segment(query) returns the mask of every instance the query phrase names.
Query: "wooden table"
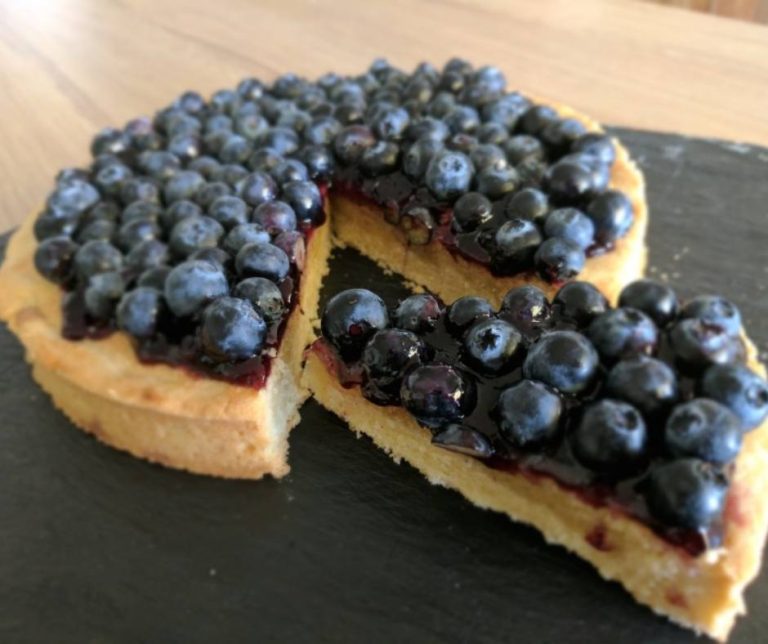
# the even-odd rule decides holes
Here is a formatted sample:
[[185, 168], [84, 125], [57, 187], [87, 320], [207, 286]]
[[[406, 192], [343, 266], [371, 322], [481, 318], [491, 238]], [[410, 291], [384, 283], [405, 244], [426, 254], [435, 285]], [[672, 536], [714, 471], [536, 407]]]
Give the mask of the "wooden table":
[[188, 87], [207, 92], [230, 85], [246, 74], [269, 78], [288, 70], [312, 76], [328, 71], [359, 72], [376, 56], [384, 55], [408, 69], [424, 58], [439, 64], [454, 54], [502, 66], [513, 87], [572, 104], [606, 123], [732, 139], [768, 145], [768, 28], [639, 2], [548, 0], [433, 0], [429, 2], [385, 1], [211, 0], [127, 0], [108, 2], [101, 0], [0, 0], [0, 230], [10, 227], [42, 203], [57, 169], [86, 161], [90, 136], [103, 125], [119, 124], [136, 115], [149, 114]]

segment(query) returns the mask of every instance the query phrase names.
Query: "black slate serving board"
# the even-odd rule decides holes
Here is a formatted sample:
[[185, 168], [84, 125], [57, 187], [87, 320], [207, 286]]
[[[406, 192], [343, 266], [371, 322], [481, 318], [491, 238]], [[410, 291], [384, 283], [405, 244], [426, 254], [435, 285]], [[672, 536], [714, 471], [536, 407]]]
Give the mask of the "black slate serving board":
[[[429, 485], [409, 465], [396, 465], [366, 439], [357, 440], [340, 421], [311, 401], [302, 410], [303, 421], [291, 436], [291, 474], [282, 481], [234, 482], [197, 477], [149, 465], [107, 448], [73, 428], [32, 381], [19, 344], [3, 326], [0, 337], [0, 642], [188, 642], [566, 642], [683, 643], [697, 639], [638, 605], [616, 584], [603, 582], [589, 566], [560, 548], [547, 546], [535, 531], [468, 504], [456, 493]], [[768, 149], [627, 130], [617, 130], [646, 173], [652, 217], [650, 232], [651, 274], [669, 280], [685, 296], [699, 292], [725, 292], [741, 307], [749, 332], [764, 354], [768, 344]], [[338, 253], [324, 294], [354, 285], [373, 287], [395, 299], [404, 292], [399, 282], [353, 252]], [[731, 642], [768, 642], [768, 572], [746, 593], [751, 615], [738, 623]]]

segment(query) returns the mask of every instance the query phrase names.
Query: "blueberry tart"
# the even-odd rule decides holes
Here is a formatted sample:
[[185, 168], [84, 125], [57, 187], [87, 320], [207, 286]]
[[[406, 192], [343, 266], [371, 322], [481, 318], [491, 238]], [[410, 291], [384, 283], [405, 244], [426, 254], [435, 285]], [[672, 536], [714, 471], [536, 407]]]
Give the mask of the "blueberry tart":
[[755, 350], [743, 332], [738, 308], [721, 297], [701, 296], [682, 304], [669, 286], [643, 279], [625, 286], [615, 309], [592, 284], [573, 280], [550, 297], [533, 284], [512, 288], [497, 307], [482, 296], [463, 296], [447, 306], [436, 296], [421, 292], [389, 306], [371, 290], [353, 289], [335, 294], [322, 312], [321, 337], [308, 349], [304, 380], [317, 401], [346, 421], [354, 432], [366, 434], [397, 461], [407, 460], [435, 484], [456, 489], [477, 506], [502, 512], [541, 531], [547, 541], [562, 545], [593, 564], [603, 577], [620, 582], [637, 600], [678, 623], [723, 641], [744, 607], [743, 589], [758, 574], [768, 523], [768, 468], [768, 384]]

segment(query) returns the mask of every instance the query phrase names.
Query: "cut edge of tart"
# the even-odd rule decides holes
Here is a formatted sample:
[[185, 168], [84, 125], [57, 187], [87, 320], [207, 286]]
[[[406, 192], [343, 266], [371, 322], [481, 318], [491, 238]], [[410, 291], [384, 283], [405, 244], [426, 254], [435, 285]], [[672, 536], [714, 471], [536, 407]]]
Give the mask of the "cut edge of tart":
[[[464, 295], [475, 294], [485, 297], [495, 306], [499, 305], [505, 293], [516, 286], [530, 283], [552, 296], [561, 285], [543, 279], [531, 271], [510, 276], [495, 276], [487, 266], [468, 260], [435, 240], [423, 245], [411, 245], [401, 228], [386, 221], [384, 208], [363, 196], [350, 197], [342, 191], [331, 191], [329, 196], [332, 204], [334, 240], [338, 246], [354, 248], [384, 268], [402, 275], [407, 282], [435, 293], [445, 301], [452, 301]], [[625, 147], [614, 136], [613, 141], [616, 157], [612, 166], [609, 188], [623, 192], [631, 202], [635, 220], [626, 235], [617, 239], [613, 248], [588, 258], [584, 267], [575, 279], [592, 282], [611, 302], [615, 302], [621, 289], [627, 284], [643, 276], [647, 261], [646, 233], [648, 224], [648, 213], [643, 175]], [[598, 122], [570, 107], [549, 101], [540, 103], [556, 109], [560, 117], [576, 119], [586, 127], [588, 132], [602, 133], [603, 129]]]
[[[615, 502], [606, 502], [541, 471], [532, 470], [526, 464], [499, 467], [493, 455], [489, 464], [483, 460], [495, 451], [488, 442], [448, 442], [443, 450], [437, 437], [455, 424], [447, 426], [437, 434], [422, 424], [403, 406], [379, 406], [365, 396], [354, 360], [348, 366], [325, 335], [307, 349], [303, 381], [319, 404], [345, 421], [356, 435], [366, 434], [398, 463], [404, 460], [421, 472], [433, 484], [455, 489], [478, 507], [502, 512], [515, 521], [535, 527], [549, 543], [561, 545], [592, 564], [604, 579], [618, 581], [636, 600], [678, 624], [725, 642], [738, 616], [745, 613], [744, 589], [759, 573], [768, 527], [768, 505], [764, 500], [768, 494], [768, 420], [764, 418], [757, 427], [743, 434], [743, 444], [729, 471], [730, 482], [717, 525], [720, 541], [702, 549], [690, 548], [684, 533], [668, 535]], [[754, 345], [741, 331], [746, 367], [764, 379], [767, 374]], [[660, 429], [648, 423], [649, 431]]]
[[327, 260], [330, 250], [329, 225], [318, 225], [307, 239], [306, 270], [302, 271], [296, 304], [285, 321], [278, 353], [272, 358], [267, 381], [260, 390], [207, 376], [182, 367], [141, 362], [127, 334], [118, 331], [101, 339], [66, 340], [62, 335], [62, 289], [40, 276], [33, 263], [35, 240], [33, 232], [34, 217], [30, 217], [11, 238], [0, 272], [4, 295], [0, 304], [0, 317], [21, 340], [35, 380], [51, 397], [55, 405], [77, 426], [106, 444], [152, 462], [187, 471], [221, 477], [256, 479], [268, 474], [279, 478], [288, 473], [288, 433], [299, 421], [298, 409], [309, 394], [300, 384], [302, 353], [313, 336], [312, 321], [316, 315], [320, 283], [328, 269]]

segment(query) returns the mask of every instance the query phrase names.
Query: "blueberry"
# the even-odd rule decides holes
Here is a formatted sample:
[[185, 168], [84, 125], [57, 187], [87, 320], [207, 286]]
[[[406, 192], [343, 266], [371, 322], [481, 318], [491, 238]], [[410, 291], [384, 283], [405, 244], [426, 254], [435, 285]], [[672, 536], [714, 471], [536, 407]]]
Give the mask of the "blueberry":
[[282, 201], [273, 201], [261, 205], [257, 207], [253, 214], [253, 221], [259, 224], [273, 236], [281, 232], [295, 230], [297, 225], [297, 219], [296, 214], [291, 206]]
[[484, 298], [475, 296], [464, 296], [454, 301], [448, 309], [447, 316], [447, 326], [455, 333], [460, 335], [474, 323], [491, 317], [495, 314], [492, 306], [489, 301]]
[[437, 427], [459, 420], [473, 409], [475, 402], [475, 393], [473, 383], [455, 368], [447, 365], [423, 365], [409, 372], [402, 381], [400, 396], [403, 407], [420, 422], [429, 427]]
[[238, 186], [249, 174], [248, 170], [243, 166], [238, 164], [227, 164], [221, 166], [219, 171], [216, 173], [215, 178], [218, 181], [222, 181], [236, 189]]
[[678, 309], [678, 300], [674, 291], [671, 287], [649, 279], [642, 279], [631, 283], [622, 290], [619, 297], [619, 307], [630, 307], [641, 311], [654, 320], [658, 327], [663, 328], [676, 317]]
[[646, 454], [648, 439], [646, 427], [642, 417], [638, 410], [624, 402], [611, 399], [603, 399], [586, 407], [580, 421], [568, 438], [573, 453], [578, 461], [596, 473], [624, 478], [634, 473]]
[[259, 148], [249, 157], [248, 166], [253, 172], [261, 172], [269, 174], [282, 163], [285, 161], [284, 157], [279, 154], [274, 150], [269, 148]]
[[158, 267], [149, 268], [142, 272], [137, 281], [137, 287], [149, 287], [157, 290], [163, 292], [166, 279], [172, 268], [168, 266], [156, 266]]
[[741, 330], [741, 315], [737, 307], [731, 302], [719, 296], [704, 295], [696, 297], [685, 304], [680, 311], [679, 316], [683, 319], [692, 318], [702, 320], [705, 324], [722, 328], [730, 335], [738, 336]]
[[430, 116], [438, 118], [442, 120], [445, 116], [455, 108], [456, 104], [456, 97], [447, 92], [438, 92], [433, 98], [428, 107], [428, 112]]
[[439, 140], [428, 138], [418, 140], [408, 148], [404, 156], [402, 164], [404, 173], [414, 179], [421, 179], [424, 175], [431, 160], [437, 153], [443, 150], [443, 143]]
[[164, 291], [165, 299], [171, 311], [179, 317], [190, 316], [197, 312], [204, 306], [216, 298], [227, 294], [229, 290], [226, 277], [219, 266], [203, 260], [189, 260], [175, 266], [168, 275], [164, 284]]
[[76, 216], [84, 212], [96, 204], [100, 198], [98, 190], [91, 184], [80, 179], [74, 179], [60, 184], [49, 196], [46, 203], [48, 212], [57, 217], [67, 218]]
[[571, 163], [579, 165], [587, 169], [589, 173], [589, 180], [591, 184], [591, 194], [597, 194], [602, 193], [608, 188], [611, 178], [611, 171], [609, 166], [601, 162], [597, 157], [584, 153], [574, 153], [563, 156], [557, 163]]
[[263, 277], [278, 282], [286, 278], [290, 270], [290, 260], [284, 251], [270, 243], [255, 243], [251, 242], [241, 247], [236, 256], [235, 263], [238, 275], [242, 277]]
[[167, 245], [156, 239], [148, 239], [135, 245], [127, 255], [125, 263], [127, 268], [135, 272], [141, 272], [152, 267], [165, 264], [170, 261], [170, 254]]
[[470, 155], [476, 148], [480, 144], [477, 138], [471, 135], [463, 133], [459, 133], [451, 136], [445, 143], [446, 148], [450, 151], [459, 152], [466, 155]]
[[605, 245], [611, 244], [626, 234], [632, 226], [634, 219], [634, 215], [632, 203], [623, 193], [613, 190], [609, 190], [594, 198], [586, 208], [586, 212], [595, 225], [595, 238], [598, 243]]
[[451, 110], [445, 117], [445, 122], [452, 134], [463, 133], [472, 133], [480, 126], [480, 119], [477, 110], [469, 106], [463, 105], [458, 105]]
[[216, 362], [231, 362], [245, 360], [259, 353], [263, 347], [266, 335], [266, 322], [247, 300], [230, 297], [221, 297], [208, 304], [203, 313], [200, 331], [200, 337], [203, 350], [208, 358]]
[[313, 223], [321, 220], [323, 212], [323, 199], [319, 189], [314, 183], [306, 181], [293, 181], [283, 186], [283, 190], [282, 199], [292, 207], [299, 221]]
[[79, 247], [69, 237], [63, 236], [46, 238], [37, 246], [34, 256], [34, 263], [38, 272], [48, 280], [61, 285], [65, 284], [71, 279], [73, 271], [73, 262]]
[[163, 194], [166, 204], [171, 204], [176, 201], [193, 199], [198, 190], [205, 184], [205, 180], [203, 176], [197, 172], [186, 170], [177, 173], [168, 180], [163, 189]]
[[216, 247], [200, 248], [189, 255], [186, 260], [199, 260], [206, 261], [219, 267], [223, 272], [227, 273], [231, 272], [233, 262], [233, 258], [228, 252], [221, 248]]
[[430, 242], [437, 225], [434, 218], [429, 210], [425, 207], [414, 205], [409, 205], [400, 214], [399, 227], [404, 233], [408, 243], [414, 245], [424, 245]]
[[479, 458], [487, 458], [493, 455], [493, 448], [491, 443], [488, 438], [476, 430], [461, 425], [457, 423], [451, 423], [436, 433], [432, 438], [432, 444], [442, 448], [462, 454]]
[[306, 146], [300, 153], [300, 157], [307, 168], [309, 177], [314, 180], [326, 180], [330, 178], [334, 171], [335, 167], [335, 161], [332, 153], [327, 147], [321, 146]]
[[270, 126], [269, 122], [263, 115], [256, 113], [244, 113], [237, 116], [234, 122], [234, 131], [251, 141], [256, 140], [266, 132]]
[[593, 132], [589, 132], [574, 140], [571, 146], [571, 151], [583, 153], [593, 156], [598, 160], [606, 165], [610, 165], [614, 162], [616, 154], [612, 139], [607, 135]]
[[202, 210], [198, 204], [188, 200], [179, 200], [172, 204], [162, 212], [160, 213], [159, 218], [161, 224], [166, 230], [170, 230], [180, 221], [188, 217], [198, 216], [202, 215]]
[[342, 127], [340, 122], [336, 119], [329, 116], [314, 119], [305, 130], [303, 135], [306, 142], [313, 145], [326, 146], [332, 143], [337, 134], [341, 131]]
[[748, 431], [757, 427], [768, 417], [768, 383], [757, 374], [741, 365], [714, 365], [706, 371], [701, 382], [701, 391], [703, 395], [716, 401], [726, 406], [739, 418], [743, 431]]
[[540, 230], [534, 222], [525, 219], [513, 218], [503, 223], [496, 232], [494, 242], [493, 266], [498, 273], [504, 275], [512, 275], [531, 268], [536, 251], [543, 240]]
[[617, 308], [605, 312], [592, 321], [588, 330], [588, 336], [605, 362], [612, 362], [616, 360], [639, 354], [650, 354], [656, 347], [658, 340], [658, 331], [650, 318], [639, 310], [628, 308]]
[[665, 427], [664, 440], [667, 451], [674, 457], [694, 457], [718, 465], [723, 465], [735, 459], [741, 449], [742, 433], [739, 418], [725, 406], [715, 401], [704, 398], [697, 398], [675, 407], [669, 417]]
[[532, 136], [526, 135], [517, 135], [509, 138], [501, 145], [506, 155], [508, 162], [515, 166], [525, 161], [544, 161], [546, 155], [544, 147], [539, 140]]
[[573, 322], [578, 328], [585, 328], [597, 317], [609, 310], [609, 303], [603, 294], [591, 283], [576, 281], [564, 285], [559, 289], [552, 302], [553, 313], [560, 319]]
[[84, 281], [95, 274], [121, 270], [124, 259], [119, 250], [106, 241], [95, 240], [84, 243], [75, 253], [74, 262], [76, 273]]
[[515, 193], [506, 203], [504, 211], [505, 216], [510, 219], [517, 218], [530, 220], [539, 223], [544, 222], [550, 210], [549, 200], [547, 194], [535, 188], [525, 188]]
[[276, 182], [281, 185], [293, 181], [305, 181], [309, 179], [309, 175], [307, 167], [300, 161], [296, 159], [285, 159], [272, 170], [272, 175]]
[[562, 160], [551, 166], [547, 173], [546, 180], [548, 191], [554, 203], [565, 205], [578, 204], [594, 196], [595, 190], [592, 173], [589, 167], [583, 164], [566, 160]]
[[229, 230], [240, 224], [246, 223], [248, 219], [249, 209], [247, 205], [242, 199], [232, 196], [220, 196], [211, 203], [207, 211], [209, 216], [222, 225], [225, 229]]
[[66, 217], [68, 218], [54, 216], [47, 213], [42, 213], [36, 219], [34, 223], [34, 232], [35, 238], [39, 241], [54, 237], [64, 236], [68, 237], [75, 233], [79, 220], [75, 217]]
[[135, 337], [141, 339], [152, 337], [156, 332], [162, 317], [165, 306], [162, 295], [157, 289], [144, 286], [140, 286], [123, 295], [117, 307], [116, 315], [118, 328]]
[[696, 318], [682, 319], [674, 324], [669, 332], [670, 343], [676, 357], [685, 367], [696, 369], [704, 368], [713, 364], [723, 364], [732, 362], [742, 356], [742, 349], [739, 339], [731, 337], [722, 327], [709, 325], [704, 321]]
[[174, 101], [174, 106], [178, 107], [188, 113], [193, 114], [203, 113], [205, 106], [205, 102], [202, 96], [198, 92], [192, 91], [186, 91]]
[[399, 303], [394, 312], [394, 323], [399, 328], [421, 334], [433, 330], [443, 313], [442, 303], [432, 295], [424, 293], [410, 296]]
[[344, 359], [353, 360], [359, 357], [366, 343], [375, 332], [388, 326], [389, 318], [385, 304], [376, 294], [364, 289], [350, 289], [334, 295], [325, 306], [321, 322], [322, 335], [338, 350]]
[[167, 149], [176, 156], [183, 162], [188, 162], [201, 154], [201, 142], [197, 135], [185, 134], [180, 134], [170, 138], [167, 145]]
[[236, 90], [238, 96], [245, 100], [258, 100], [263, 95], [264, 89], [262, 82], [254, 78], [246, 78], [239, 82]]
[[94, 182], [104, 196], [111, 197], [118, 197], [125, 181], [133, 175], [132, 171], [126, 166], [118, 164], [114, 164], [106, 167], [99, 170], [94, 179]]
[[509, 193], [513, 192], [519, 183], [519, 178], [515, 169], [510, 167], [498, 168], [489, 167], [479, 172], [476, 177], [477, 190], [492, 199], [498, 199]]
[[257, 206], [269, 201], [275, 199], [277, 192], [277, 185], [272, 177], [264, 172], [259, 171], [249, 174], [238, 182], [237, 187], [238, 195], [248, 204], [252, 206]]
[[459, 152], [443, 151], [434, 155], [427, 165], [425, 177], [425, 183], [432, 193], [440, 200], [453, 200], [468, 190], [472, 179], [473, 171], [471, 162], [467, 156]]
[[560, 208], [552, 211], [547, 217], [544, 226], [544, 231], [547, 237], [556, 237], [568, 240], [583, 249], [587, 249], [594, 241], [594, 223], [582, 212], [575, 208]]
[[526, 449], [539, 446], [552, 441], [558, 436], [563, 405], [560, 395], [542, 383], [530, 380], [523, 380], [501, 392], [494, 411], [502, 437], [516, 447]]
[[727, 478], [720, 470], [705, 462], [695, 458], [681, 458], [664, 463], [652, 469], [645, 483], [644, 494], [652, 517], [664, 524], [671, 527], [695, 530], [705, 529], [713, 522], [721, 516], [724, 509], [728, 486]]
[[153, 219], [135, 219], [123, 224], [119, 227], [116, 237], [116, 242], [118, 247], [126, 253], [142, 242], [153, 239], [157, 239], [160, 235], [160, 228]]
[[110, 127], [106, 127], [99, 131], [92, 141], [90, 148], [93, 157], [103, 153], [120, 154], [126, 151], [128, 147], [128, 141], [120, 129]]
[[446, 124], [441, 120], [428, 116], [420, 119], [410, 124], [406, 133], [409, 139], [415, 141], [428, 139], [441, 142], [448, 138], [449, 134], [449, 130]]
[[280, 126], [275, 126], [263, 132], [254, 140], [257, 147], [267, 147], [275, 150], [278, 154], [286, 156], [294, 153], [299, 147], [299, 136], [294, 130], [288, 127]]
[[143, 201], [139, 200], [133, 202], [123, 209], [120, 220], [123, 224], [137, 220], [158, 220], [163, 211], [159, 204], [149, 201]]
[[523, 374], [527, 378], [541, 381], [565, 393], [579, 393], [591, 386], [598, 369], [598, 353], [586, 337], [573, 331], [555, 331], [544, 335], [530, 348], [523, 365]]
[[345, 164], [353, 164], [358, 162], [366, 149], [372, 147], [376, 142], [375, 136], [369, 127], [361, 125], [349, 125], [341, 130], [334, 138], [333, 145], [335, 153], [341, 162]]
[[213, 203], [220, 197], [227, 197], [233, 195], [233, 188], [223, 181], [214, 181], [203, 184], [194, 196], [195, 202], [200, 205], [203, 209], [208, 210]]
[[582, 270], [586, 261], [584, 250], [578, 245], [566, 239], [558, 237], [552, 237], [541, 243], [534, 256], [534, 264], [539, 274], [542, 278], [551, 282], [560, 282], [572, 278]]
[[520, 119], [517, 129], [526, 134], [533, 135], [537, 135], [546, 127], [550, 124], [558, 120], [557, 112], [551, 107], [542, 105], [535, 105], [526, 110]]
[[467, 232], [471, 232], [480, 226], [489, 222], [493, 216], [491, 202], [486, 196], [478, 192], [468, 192], [460, 197], [454, 205], [453, 210], [454, 219], [460, 231]]
[[[476, 133], [479, 141], [482, 143], [489, 143], [495, 146], [499, 146], [505, 142], [509, 137], [509, 132], [504, 126], [499, 123], [489, 121], [481, 124]], [[506, 158], [506, 151], [505, 154], [505, 160]]]
[[272, 243], [286, 253], [291, 263], [298, 267], [299, 271], [303, 270], [306, 256], [306, 246], [304, 237], [299, 231], [285, 231], [277, 235], [274, 239]]
[[502, 303], [500, 315], [504, 319], [510, 322], [525, 334], [537, 333], [548, 324], [551, 316], [551, 307], [545, 293], [535, 286], [525, 285], [510, 290], [505, 296]]
[[232, 118], [224, 114], [218, 113], [214, 113], [205, 120], [204, 124], [206, 133], [221, 131], [228, 133], [233, 130], [233, 122]]
[[540, 132], [540, 138], [550, 151], [554, 157], [558, 157], [570, 150], [573, 143], [586, 133], [586, 127], [578, 120], [571, 118], [567, 118], [562, 120], [555, 120], [547, 124]]
[[386, 140], [400, 140], [404, 135], [405, 131], [409, 124], [409, 115], [407, 111], [401, 107], [394, 107], [383, 111], [372, 120], [372, 128], [377, 137]]
[[360, 160], [360, 167], [368, 174], [372, 176], [376, 176], [393, 171], [397, 167], [400, 154], [400, 149], [397, 144], [386, 141], [380, 141], [375, 144], [364, 151]]
[[481, 172], [487, 169], [491, 168], [499, 170], [508, 167], [506, 156], [503, 150], [498, 146], [491, 144], [481, 144], [472, 150], [470, 157], [476, 171]]
[[361, 362], [365, 375], [363, 390], [365, 397], [374, 402], [385, 404], [398, 401], [403, 378], [408, 371], [420, 365], [426, 354], [426, 348], [422, 340], [412, 332], [400, 329], [383, 329], [375, 333], [367, 343], [362, 353]]
[[216, 247], [224, 234], [224, 228], [216, 220], [206, 216], [199, 217], [188, 217], [181, 220], [174, 226], [169, 235], [169, 246], [174, 255], [178, 257], [186, 257], [193, 252], [199, 249]]
[[95, 274], [90, 277], [84, 294], [85, 308], [88, 314], [95, 320], [106, 321], [113, 315], [117, 303], [123, 295], [125, 284], [119, 272], [113, 271]]
[[605, 382], [605, 391], [608, 396], [626, 401], [634, 406], [649, 420], [656, 421], [663, 417], [678, 398], [678, 388], [676, 374], [666, 363], [648, 356], [638, 355], [618, 362], [609, 372]]
[[465, 360], [479, 370], [486, 373], [497, 374], [509, 370], [513, 365], [522, 347], [522, 337], [517, 328], [505, 320], [492, 318], [478, 321], [467, 330], [463, 342]]
[[262, 277], [250, 277], [239, 282], [234, 289], [234, 296], [247, 300], [264, 318], [270, 324], [280, 321], [286, 309], [286, 305], [282, 294], [279, 288], [274, 282]]
[[105, 219], [96, 219], [87, 223], [80, 228], [76, 235], [76, 241], [81, 244], [93, 240], [101, 240], [110, 241], [114, 237], [116, 230], [116, 222]]
[[55, 178], [56, 185], [68, 183], [74, 180], [89, 181], [89, 172], [86, 170], [78, 168], [64, 168], [58, 172]]
[[504, 97], [486, 104], [482, 106], [481, 113], [484, 121], [489, 122], [496, 123], [502, 126], [508, 131], [514, 129], [519, 119], [527, 108], [527, 103], [516, 99], [520, 96], [511, 94]]
[[181, 163], [178, 157], [167, 151], [152, 151], [141, 154], [138, 159], [138, 164], [145, 173], [158, 180], [163, 181], [167, 181], [181, 170]]

